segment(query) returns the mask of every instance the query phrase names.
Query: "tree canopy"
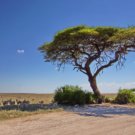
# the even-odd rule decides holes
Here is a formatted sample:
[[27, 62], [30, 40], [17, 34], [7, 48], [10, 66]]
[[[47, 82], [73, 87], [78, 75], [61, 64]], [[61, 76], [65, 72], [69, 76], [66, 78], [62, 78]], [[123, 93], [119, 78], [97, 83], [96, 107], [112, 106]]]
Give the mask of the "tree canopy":
[[[122, 66], [125, 60], [125, 57], [128, 52], [134, 52], [135, 50], [135, 27], [122, 28], [118, 27], [93, 27], [85, 26], [81, 26], [71, 27], [58, 32], [54, 37], [54, 39], [50, 42], [46, 43], [39, 48], [40, 51], [44, 53], [44, 57], [45, 61], [50, 62], [56, 63], [59, 68], [63, 65], [67, 64], [71, 64], [75, 67], [73, 68], [82, 72], [87, 75], [88, 75], [89, 81], [92, 82], [93, 78], [95, 79], [96, 77], [101, 71], [115, 63], [116, 63], [120, 66]], [[95, 69], [93, 73], [91, 69], [92, 62], [95, 66]]]

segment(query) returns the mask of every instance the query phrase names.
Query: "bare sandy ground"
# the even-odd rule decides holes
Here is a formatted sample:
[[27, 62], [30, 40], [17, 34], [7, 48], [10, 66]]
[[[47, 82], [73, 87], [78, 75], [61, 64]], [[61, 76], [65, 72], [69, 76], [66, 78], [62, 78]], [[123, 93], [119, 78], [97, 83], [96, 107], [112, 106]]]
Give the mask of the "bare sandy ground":
[[[23, 118], [19, 118], [0, 122], [0, 135], [135, 135], [135, 110], [128, 110], [124, 111], [125, 107], [123, 110], [118, 108], [112, 108], [109, 109], [105, 108], [89, 107], [82, 111], [82, 112], [78, 109], [77, 109], [73, 112], [61, 111], [63, 112], [55, 112], [47, 114], [42, 114], [31, 116], [30, 116]], [[113, 109], [117, 112], [119, 113], [114, 113]]]

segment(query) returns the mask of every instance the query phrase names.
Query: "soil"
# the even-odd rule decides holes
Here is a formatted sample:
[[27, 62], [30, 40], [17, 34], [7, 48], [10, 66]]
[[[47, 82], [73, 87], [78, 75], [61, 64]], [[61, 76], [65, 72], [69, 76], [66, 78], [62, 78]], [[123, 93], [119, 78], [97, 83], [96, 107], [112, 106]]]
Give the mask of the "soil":
[[40, 114], [26, 117], [3, 121], [0, 122], [0, 135], [135, 135], [135, 108], [116, 107], [96, 106], [89, 106], [85, 107], [80, 107], [68, 108], [67, 110], [60, 112], [56, 112], [45, 114]]

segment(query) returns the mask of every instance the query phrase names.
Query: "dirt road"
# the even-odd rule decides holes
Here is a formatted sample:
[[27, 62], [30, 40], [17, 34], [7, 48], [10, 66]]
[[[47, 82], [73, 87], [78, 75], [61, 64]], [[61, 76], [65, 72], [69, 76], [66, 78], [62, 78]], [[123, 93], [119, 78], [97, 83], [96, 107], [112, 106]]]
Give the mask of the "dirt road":
[[27, 117], [23, 118], [19, 118], [6, 121], [0, 122], [0, 135], [135, 135], [135, 116], [133, 115], [126, 114], [118, 115], [101, 116], [83, 115], [73, 112], [68, 112], [62, 111], [64, 112], [57, 112], [46, 114], [41, 114]]

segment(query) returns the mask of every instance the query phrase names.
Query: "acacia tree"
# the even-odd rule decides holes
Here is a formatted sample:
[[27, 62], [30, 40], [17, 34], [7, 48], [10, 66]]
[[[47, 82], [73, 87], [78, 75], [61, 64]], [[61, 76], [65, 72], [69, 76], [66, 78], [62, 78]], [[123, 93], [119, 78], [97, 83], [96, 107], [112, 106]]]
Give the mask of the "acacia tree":
[[49, 62], [56, 63], [59, 68], [60, 69], [63, 65], [68, 64], [69, 64], [73, 65], [74, 69], [76, 69], [87, 75], [90, 85], [94, 93], [98, 98], [99, 99], [101, 98], [101, 94], [97, 86], [96, 78], [98, 74], [115, 63], [117, 63], [118, 66], [122, 66], [124, 63], [126, 54], [128, 54], [128, 52], [134, 52], [135, 50], [135, 27], [124, 28], [112, 27], [95, 27], [81, 26], [78, 26], [74, 27], [68, 28], [58, 32], [54, 37], [54, 38], [51, 42], [47, 43], [46, 43], [39, 48], [40, 51], [44, 53], [44, 58], [46, 62]]

